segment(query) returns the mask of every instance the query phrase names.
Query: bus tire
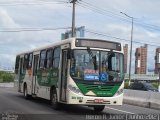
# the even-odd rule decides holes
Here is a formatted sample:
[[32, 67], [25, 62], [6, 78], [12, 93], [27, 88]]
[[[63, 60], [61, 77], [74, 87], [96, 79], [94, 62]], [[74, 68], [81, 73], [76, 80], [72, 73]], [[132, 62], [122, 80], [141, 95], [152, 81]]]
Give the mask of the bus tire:
[[94, 106], [94, 111], [97, 112], [102, 112], [104, 110], [105, 106], [106, 105], [96, 105], [98, 106]]
[[56, 89], [53, 89], [51, 92], [51, 105], [53, 109], [58, 110], [60, 109], [60, 103], [58, 101]]
[[29, 99], [30, 97], [28, 94], [27, 85], [25, 83], [23, 93], [25, 99]]

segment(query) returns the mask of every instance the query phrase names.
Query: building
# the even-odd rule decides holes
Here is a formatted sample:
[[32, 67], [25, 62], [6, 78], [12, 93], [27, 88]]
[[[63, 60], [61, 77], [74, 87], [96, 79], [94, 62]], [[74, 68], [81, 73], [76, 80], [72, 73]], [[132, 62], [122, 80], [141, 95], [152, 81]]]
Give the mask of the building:
[[[160, 54], [160, 48], [158, 48], [156, 49], [155, 58], [155, 74], [158, 74], [158, 64], [156, 63], [160, 63], [160, 56], [159, 58]], [[159, 67], [160, 67], [160, 66], [159, 65]]]
[[125, 46], [123, 46], [124, 54], [124, 72], [127, 73], [128, 61], [128, 44], [125, 44]]
[[147, 70], [147, 45], [145, 44], [146, 45], [139, 47], [141, 48], [136, 48], [135, 57], [135, 74], [146, 74]]
[[[85, 26], [80, 26], [82, 27], [75, 28], [75, 36], [77, 37], [79, 37], [82, 38], [80, 37], [84, 38], [85, 36]], [[67, 30], [66, 32], [61, 34], [61, 40], [67, 39], [72, 37], [72, 31], [71, 30]]]

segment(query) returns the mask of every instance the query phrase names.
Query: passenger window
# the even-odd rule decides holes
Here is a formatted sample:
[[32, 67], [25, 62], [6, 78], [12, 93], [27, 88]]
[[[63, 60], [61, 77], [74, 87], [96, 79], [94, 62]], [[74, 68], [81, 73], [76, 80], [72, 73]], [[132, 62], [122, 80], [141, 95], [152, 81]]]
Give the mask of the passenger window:
[[40, 68], [46, 68], [46, 50], [42, 50], [44, 51], [41, 51], [40, 58]]
[[20, 74], [24, 74], [24, 57], [23, 57], [21, 58], [20, 59]]
[[60, 55], [60, 49], [61, 51], [60, 47], [58, 47], [54, 49], [54, 53], [53, 62], [53, 66], [54, 68], [58, 68], [59, 67]]
[[30, 53], [29, 56], [28, 68], [32, 68], [32, 63], [33, 55], [34, 54]]
[[50, 49], [48, 50], [47, 51], [47, 66], [45, 67], [50, 68], [52, 67], [52, 63], [53, 59], [52, 61], [53, 57], [53, 51], [54, 50]]
[[19, 66], [20, 56], [17, 56], [16, 59], [15, 70], [15, 74], [18, 74]]
[[28, 54], [25, 54], [24, 57], [23, 70], [25, 71], [28, 67], [28, 60], [29, 62], [28, 58]]

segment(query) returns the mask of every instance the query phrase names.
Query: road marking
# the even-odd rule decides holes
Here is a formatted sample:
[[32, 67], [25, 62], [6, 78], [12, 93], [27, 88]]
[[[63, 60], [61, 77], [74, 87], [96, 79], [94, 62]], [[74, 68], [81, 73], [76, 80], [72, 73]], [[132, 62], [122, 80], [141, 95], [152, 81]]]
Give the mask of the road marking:
[[104, 107], [106, 108], [114, 110], [119, 111], [124, 113], [135, 114], [135, 113], [130, 112], [117, 109], [109, 107]]

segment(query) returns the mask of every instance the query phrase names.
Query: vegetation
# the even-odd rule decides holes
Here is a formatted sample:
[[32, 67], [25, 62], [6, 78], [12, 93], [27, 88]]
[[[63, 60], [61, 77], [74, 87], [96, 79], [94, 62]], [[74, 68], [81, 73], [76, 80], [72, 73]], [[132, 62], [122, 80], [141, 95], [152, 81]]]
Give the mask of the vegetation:
[[124, 86], [125, 89], [128, 89], [129, 85], [129, 82], [125, 81]]
[[157, 88], [158, 88], [159, 84], [159, 82], [157, 81], [153, 81], [155, 82], [151, 82], [154, 87]]
[[1, 71], [0, 72], [0, 82], [13, 82], [14, 80], [15, 75], [13, 73], [9, 73]]

